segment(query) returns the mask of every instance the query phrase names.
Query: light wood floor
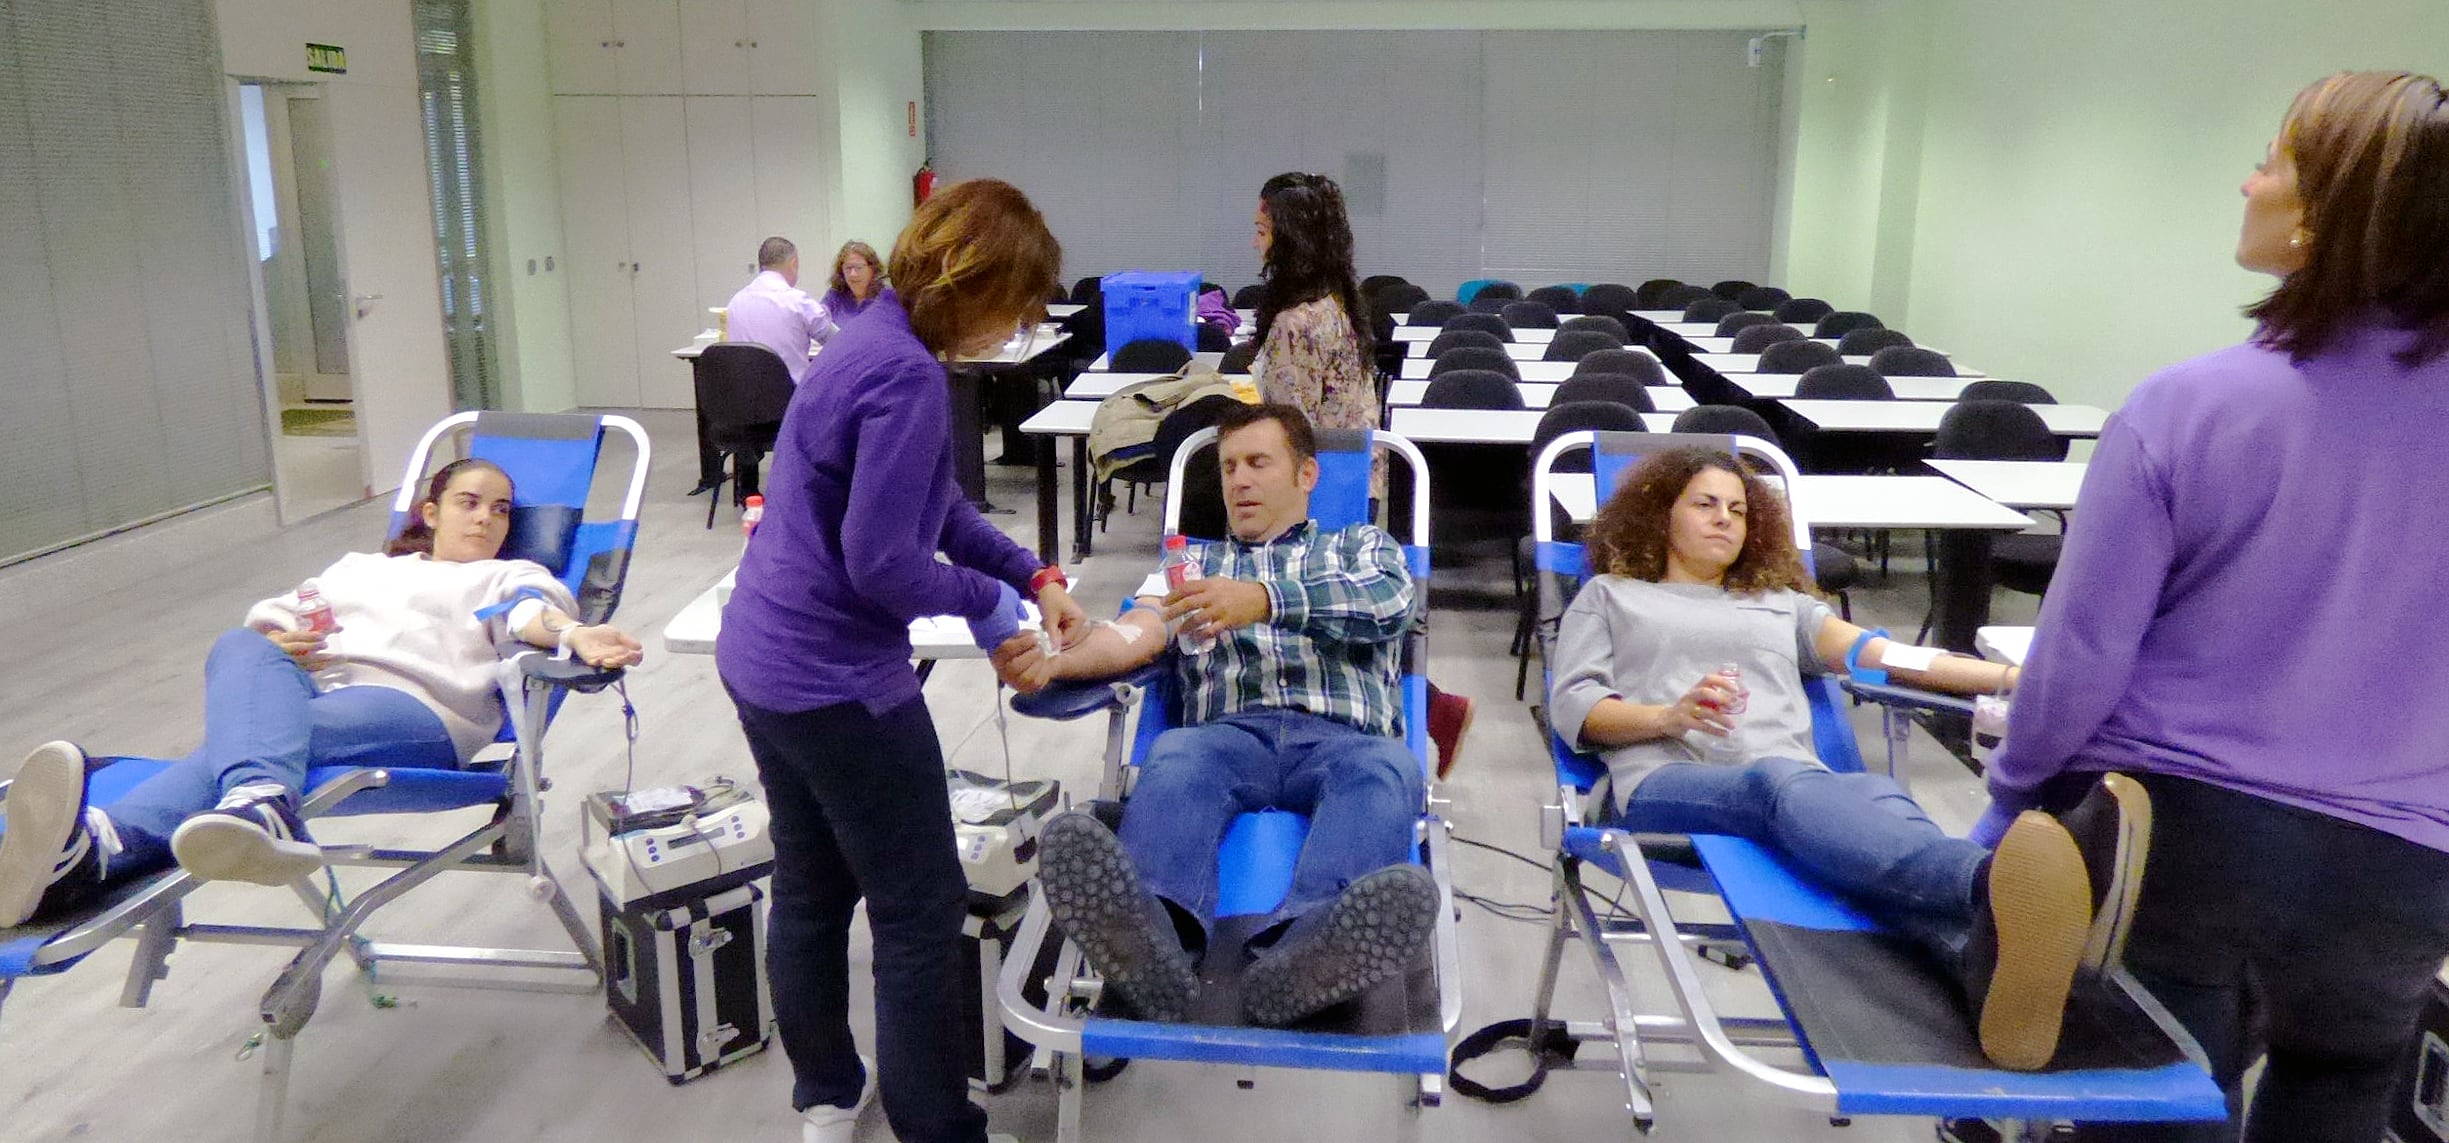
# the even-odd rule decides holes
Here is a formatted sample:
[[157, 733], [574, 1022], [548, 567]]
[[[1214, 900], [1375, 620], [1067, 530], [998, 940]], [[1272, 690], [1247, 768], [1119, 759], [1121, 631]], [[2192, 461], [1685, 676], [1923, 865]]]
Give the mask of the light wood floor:
[[[364, 981], [336, 967], [298, 1048], [287, 1139], [331, 1141], [797, 1139], [780, 1048], [701, 1081], [670, 1087], [609, 1021], [599, 998], [402, 988], [397, 1007], [376, 1008]], [[279, 529], [262, 503], [242, 503], [0, 572], [0, 775], [35, 743], [65, 736], [99, 752], [179, 755], [198, 737], [202, 652], [255, 599], [286, 588], [382, 534], [387, 505], [363, 504]], [[258, 1071], [240, 1050], [259, 1025], [255, 1004], [287, 954], [268, 948], [186, 945], [145, 1010], [117, 1006], [125, 941], [63, 975], [22, 982], [0, 1016], [0, 1136], [12, 1140], [241, 1140], [249, 1134]], [[636, 560], [617, 621], [648, 639], [650, 655], [628, 684], [642, 723], [634, 764], [639, 785], [754, 775], [710, 659], [659, 653], [662, 624], [735, 561], [740, 540], [729, 511], [706, 531], [687, 414], [643, 413], [656, 449]], [[1481, 704], [1463, 766], [1445, 788], [1460, 835], [1537, 856], [1536, 808], [1550, 777], [1528, 707], [1512, 700], [1510, 581], [1502, 540], [1439, 567], [1431, 676]], [[1089, 1095], [1089, 1136], [1109, 1140], [1391, 1139], [1411, 1120], [1389, 1078], [1139, 1064]], [[1661, 1126], [1691, 1140], [1926, 1140], [1927, 1121], [1864, 1121], [1842, 1130], [1772, 1102], [1762, 1087], [1720, 1077], [1670, 1077], [1662, 1083]], [[1417, 1118], [1421, 1138], [1630, 1138], [1621, 1082], [1600, 1074], [1570, 1074], [1525, 1103], [1495, 1109], [1457, 1097]], [[575, 894], [593, 894], [574, 856], [578, 798], [622, 783], [626, 764], [618, 702], [598, 695], [570, 702], [549, 739], [548, 854]], [[512, 878], [458, 877], [420, 888], [369, 929], [386, 938], [549, 942], [559, 930]], [[1465, 1029], [1527, 1013], [1545, 929], [1464, 910]], [[942, 668], [926, 690], [952, 762], [994, 774], [1008, 763], [990, 714], [997, 694], [982, 663]], [[1144, 499], [1136, 517], [1117, 517], [1092, 560], [1071, 570], [1091, 612], [1112, 608], [1154, 563], [1158, 510]], [[1101, 723], [1048, 724], [1010, 720], [1010, 768], [1089, 789], [1102, 743]], [[1977, 816], [1982, 795], [1962, 769], [1917, 734], [1905, 773], [1941, 823], [1960, 828]], [[1460, 848], [1457, 884], [1483, 897], [1545, 906], [1547, 874], [1494, 853]], [[288, 893], [211, 885], [191, 899], [190, 920], [288, 924], [303, 916]], [[1927, 590], [1902, 536], [1896, 577], [1856, 596], [1856, 617], [1912, 631]], [[985, 1101], [997, 1130], [1051, 1138], [1053, 1091], [1030, 1080]], [[357, 819], [318, 826], [324, 840], [435, 841], [453, 831], [433, 822]], [[1034, 543], [1030, 470], [990, 467], [991, 498], [1018, 512], [993, 518], [1023, 543]], [[1737, 1013], [1772, 1009], [1755, 975], [1715, 973], [1724, 1004]], [[1564, 1011], [1595, 1018], [1600, 996], [1583, 963], [1567, 960]], [[865, 932], [854, 937], [855, 1022], [868, 1034]], [[1482, 1061], [1482, 1078], [1511, 1083], [1520, 1058]], [[2001, 621], [2029, 621], [2030, 600], [2001, 595]], [[880, 1113], [869, 1114], [861, 1139], [891, 1139]], [[1879, 744], [1875, 719], [1856, 715], [1866, 751]]]

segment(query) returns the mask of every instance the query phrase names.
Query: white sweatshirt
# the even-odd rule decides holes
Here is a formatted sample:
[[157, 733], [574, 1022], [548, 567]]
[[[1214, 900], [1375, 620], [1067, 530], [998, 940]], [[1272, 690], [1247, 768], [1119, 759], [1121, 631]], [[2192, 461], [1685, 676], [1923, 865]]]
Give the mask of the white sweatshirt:
[[[494, 671], [500, 660], [496, 645], [518, 639], [507, 612], [487, 621], [476, 618], [476, 611], [510, 600], [528, 588], [568, 615], [577, 610], [571, 592], [543, 566], [523, 559], [441, 563], [422, 555], [389, 556], [352, 552], [308, 582], [333, 609], [339, 629], [326, 640], [336, 686], [377, 685], [404, 691], [434, 710], [453, 739], [462, 764], [495, 737], [503, 717]], [[295, 590], [254, 604], [245, 625], [258, 631], [297, 630], [304, 626]]]

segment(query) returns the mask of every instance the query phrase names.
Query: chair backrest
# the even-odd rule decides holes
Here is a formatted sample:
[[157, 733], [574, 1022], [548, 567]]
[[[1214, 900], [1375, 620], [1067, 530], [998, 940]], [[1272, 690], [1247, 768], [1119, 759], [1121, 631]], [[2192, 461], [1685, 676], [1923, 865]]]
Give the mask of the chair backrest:
[[1430, 300], [1430, 296], [1424, 288], [1408, 283], [1399, 283], [1382, 288], [1370, 295], [1372, 305], [1377, 311], [1390, 314], [1399, 313], [1408, 313], [1420, 304]]
[[[1646, 432], [1640, 411], [1619, 402], [1604, 400], [1564, 400], [1560, 389], [1558, 400], [1552, 403], [1535, 428], [1530, 447], [1531, 455], [1538, 455], [1552, 441], [1568, 433], [1589, 432]], [[1590, 472], [1591, 462], [1587, 449], [1568, 452], [1558, 458], [1556, 471]]]
[[1441, 300], [1427, 300], [1415, 304], [1407, 311], [1406, 324], [1412, 326], [1440, 326], [1450, 319], [1467, 312], [1467, 307], [1457, 302]]
[[1745, 311], [1738, 311], [1720, 318], [1713, 334], [1718, 337], [1735, 337], [1741, 330], [1757, 325], [1777, 325], [1776, 319], [1767, 314]]
[[1760, 353], [1770, 346], [1780, 342], [1805, 339], [1805, 335], [1801, 330], [1772, 321], [1765, 324], [1757, 324], [1744, 328], [1734, 335], [1731, 351], [1735, 353]]
[[1070, 301], [1075, 304], [1087, 304], [1099, 298], [1102, 293], [1102, 275], [1093, 275], [1076, 280], [1070, 292]]
[[1882, 349], [1894, 346], [1910, 346], [1914, 344], [1913, 340], [1903, 332], [1882, 327], [1851, 330], [1838, 338], [1838, 349], [1842, 356], [1870, 356]]
[[1584, 355], [1602, 350], [1625, 348], [1622, 340], [1600, 330], [1576, 330], [1558, 332], [1543, 352], [1542, 361], [1579, 361]]
[[755, 427], [779, 425], [795, 390], [788, 368], [777, 354], [761, 344], [726, 342], [705, 346], [693, 372], [698, 406], [706, 421], [710, 440], [726, 444], [722, 439]]
[[1518, 381], [1520, 369], [1505, 350], [1474, 346], [1465, 346], [1449, 350], [1435, 358], [1428, 373], [1431, 379], [1456, 370], [1471, 370], [1493, 372]]
[[1718, 322], [1731, 315], [1744, 312], [1745, 308], [1734, 301], [1713, 295], [1696, 301], [1685, 307], [1681, 318], [1687, 323]]
[[[1554, 459], [1576, 448], [1591, 451], [1595, 502], [1603, 506], [1626, 474], [1644, 458], [1670, 448], [1701, 447], [1730, 452], [1757, 462], [1764, 475], [1780, 481], [1790, 489], [1799, 475], [1794, 463], [1771, 439], [1742, 435], [1608, 432], [1585, 434], [1568, 432], [1552, 439], [1533, 454], [1534, 504], [1545, 504], [1550, 496], [1547, 477], [1554, 471]], [[1808, 556], [1810, 545], [1808, 525], [1796, 513], [1789, 513], [1797, 547]], [[1544, 544], [1555, 540], [1545, 512], [1533, 512], [1535, 538]]]
[[1736, 300], [1744, 309], [1751, 310], [1771, 311], [1793, 297], [1786, 291], [1775, 286], [1756, 286], [1739, 293]]
[[1585, 354], [1578, 360], [1572, 375], [1577, 376], [1596, 373], [1624, 375], [1635, 378], [1644, 386], [1671, 384], [1660, 362], [1645, 352], [1627, 348], [1600, 350]]
[[1564, 319], [1559, 326], [1560, 331], [1594, 330], [1606, 333], [1618, 339], [1620, 343], [1629, 344], [1631, 337], [1623, 322], [1613, 316], [1598, 314], [1587, 314]]
[[1581, 295], [1569, 285], [1551, 285], [1534, 289], [1528, 292], [1526, 299], [1548, 305], [1553, 312], [1560, 315], [1581, 312]]
[[1400, 275], [1382, 275], [1366, 276], [1359, 284], [1359, 289], [1364, 296], [1373, 295], [1390, 285], [1408, 284], [1408, 280]]
[[1476, 330], [1494, 335], [1502, 344], [1514, 341], [1511, 328], [1502, 317], [1495, 314], [1463, 313], [1454, 315], [1446, 319], [1442, 328], [1449, 332], [1460, 330]]
[[1795, 392], [1797, 399], [1878, 400], [1892, 399], [1894, 394], [1884, 377], [1868, 366], [1839, 363], [1815, 367], [1804, 372], [1798, 379]]
[[1772, 313], [1780, 322], [1791, 324], [1815, 323], [1833, 311], [1833, 305], [1821, 299], [1808, 297], [1796, 297], [1780, 302], [1773, 308]]
[[1739, 279], [1730, 279], [1717, 282], [1710, 287], [1710, 291], [1718, 296], [1732, 300], [1738, 299], [1747, 291], [1756, 288], [1756, 283]]
[[1618, 283], [1596, 283], [1581, 294], [1580, 311], [1587, 314], [1613, 314], [1639, 308], [1639, 293], [1631, 287]]
[[1451, 350], [1463, 347], [1480, 347], [1503, 352], [1505, 343], [1498, 335], [1479, 329], [1461, 329], [1449, 328], [1440, 332], [1430, 344], [1427, 353], [1431, 358], [1437, 358]]
[[1664, 310], [1680, 310], [1695, 302], [1715, 295], [1708, 288], [1696, 285], [1679, 284], [1661, 292], [1654, 306], [1643, 307]]
[[1635, 304], [1624, 307], [1628, 309], [1644, 309], [1655, 310], [1669, 308], [1663, 300], [1669, 292], [1685, 286], [1680, 280], [1669, 278], [1658, 278], [1644, 281], [1635, 291]]
[[1986, 400], [2006, 400], [2026, 404], [2057, 404], [2054, 396], [2045, 388], [2035, 383], [2006, 380], [1985, 379], [1968, 383], [1959, 394], [1959, 401]]
[[1251, 373], [1253, 364], [1260, 347], [1255, 340], [1241, 343], [1226, 351], [1220, 361], [1219, 372], [1227, 374], [1246, 375]]
[[[457, 413], [429, 428], [410, 455], [403, 481], [394, 497], [387, 539], [400, 533], [435, 467], [434, 450], [440, 439], [463, 426], [472, 426], [466, 454], [493, 462], [510, 476], [514, 490], [511, 526], [501, 557], [530, 559], [546, 567], [574, 593], [582, 622], [603, 623], [617, 610], [635, 537], [652, 447], [643, 428], [631, 418], [615, 415], [486, 412]], [[625, 496], [613, 518], [589, 518], [587, 510], [606, 428], [628, 435], [635, 450]]]
[[1529, 300], [1506, 302], [1500, 310], [1500, 316], [1511, 326], [1517, 328], [1557, 328], [1559, 320], [1557, 311], [1544, 302]]
[[1237, 309], [1248, 309], [1257, 308], [1264, 300], [1266, 289], [1265, 283], [1255, 283], [1245, 286], [1236, 291], [1231, 298], [1231, 305]]
[[1919, 346], [1892, 346], [1875, 351], [1868, 365], [1885, 376], [1952, 377], [1957, 374], [1951, 362], [1944, 354]]
[[[1824, 342], [1798, 337], [1770, 344], [1762, 350], [1758, 365], [1758, 373], [1800, 374], [1818, 366], [1842, 363], [1841, 355], [1835, 347]], [[1755, 327], [1745, 335], [1767, 329], [1792, 327]]]
[[1653, 412], [1657, 411], [1642, 379], [1630, 375], [1610, 373], [1578, 373], [1558, 386], [1551, 400], [1551, 407], [1559, 403], [1601, 401], [1624, 405], [1638, 412]]
[[1112, 352], [1111, 367], [1113, 372], [1148, 373], [1170, 373], [1180, 369], [1191, 361], [1193, 352], [1177, 342], [1155, 339], [1143, 339], [1130, 342]]
[[1195, 328], [1195, 344], [1198, 352], [1226, 352], [1233, 346], [1232, 336], [1215, 324], [1201, 321]]
[[1681, 434], [1695, 433], [1749, 436], [1772, 443], [1778, 443], [1778, 438], [1765, 418], [1752, 409], [1733, 405], [1704, 404], [1695, 406], [1678, 413], [1672, 425], [1673, 432]]
[[1868, 313], [1852, 311], [1835, 311], [1821, 318], [1815, 328], [1813, 336], [1821, 338], [1840, 338], [1849, 333], [1863, 329], [1882, 328], [1883, 324], [1877, 317]]
[[1458, 368], [1432, 374], [1421, 400], [1421, 407], [1496, 410], [1519, 410], [1525, 408], [1525, 403], [1516, 381], [1504, 373], [1486, 369]]
[[1501, 314], [1506, 307], [1517, 300], [1496, 296], [1491, 296], [1483, 292], [1482, 296], [1477, 297], [1467, 304], [1470, 313], [1496, 315]]
[[2039, 414], [2023, 403], [2009, 400], [1977, 399], [1957, 401], [1942, 417], [1934, 438], [1932, 456], [1941, 459], [2013, 460], [2064, 460], [2069, 442], [2053, 433]]
[[1467, 304], [1481, 298], [1513, 300], [1522, 297], [1522, 290], [1516, 283], [1500, 279], [1476, 279], [1465, 282], [1458, 290], [1457, 300]]

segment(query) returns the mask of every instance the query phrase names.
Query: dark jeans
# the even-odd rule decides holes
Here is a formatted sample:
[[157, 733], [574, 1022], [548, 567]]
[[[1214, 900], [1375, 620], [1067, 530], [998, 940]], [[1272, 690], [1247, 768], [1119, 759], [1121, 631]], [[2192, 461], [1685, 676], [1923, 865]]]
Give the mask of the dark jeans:
[[976, 1143], [984, 1137], [985, 1113], [968, 1100], [963, 1004], [974, 1003], [960, 971], [966, 881], [957, 857], [940, 745], [923, 698], [875, 716], [855, 702], [795, 713], [768, 712], [733, 695], [769, 801], [776, 858], [767, 961], [777, 1025], [794, 1073], [793, 1108], [852, 1104], [864, 1083], [848, 1019], [848, 946], [854, 907], [865, 898], [871, 927], [880, 1097], [895, 1134], [914, 1143]]
[[[2086, 1126], [2082, 1139], [2273, 1143], [2367, 1143], [2382, 1138], [2396, 1081], [2409, 1055], [2426, 990], [2449, 954], [2449, 855], [2361, 825], [2198, 781], [2143, 774], [2153, 805], [2153, 844], [2125, 964], [2202, 1044], [2231, 1103], [2229, 1125]], [[2269, 1055], [2244, 1130], [2238, 1127], [2241, 1073], [2264, 1051]]]

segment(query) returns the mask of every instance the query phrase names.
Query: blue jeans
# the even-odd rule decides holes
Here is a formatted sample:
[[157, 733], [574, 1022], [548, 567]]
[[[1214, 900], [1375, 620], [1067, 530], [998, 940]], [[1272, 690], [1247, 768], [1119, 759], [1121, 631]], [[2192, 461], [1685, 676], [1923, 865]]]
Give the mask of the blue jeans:
[[1740, 766], [1676, 763], [1653, 772], [1636, 786], [1615, 824], [1633, 832], [1724, 834], [1774, 847], [1808, 874], [1884, 924], [1918, 940], [1951, 965], [1969, 939], [1976, 878], [1989, 851], [1971, 842], [1946, 835], [1892, 778], [1866, 773], [1837, 773], [1804, 761], [1771, 757]]
[[302, 790], [309, 768], [319, 766], [457, 767], [457, 748], [438, 716], [413, 695], [383, 686], [351, 686], [318, 695], [310, 676], [287, 654], [258, 632], [241, 628], [224, 633], [213, 645], [205, 666], [205, 735], [201, 746], [102, 809], [112, 820], [126, 849], [111, 862], [112, 882], [170, 865], [169, 837], [189, 816], [214, 807], [227, 790], [251, 783], [276, 783], [295, 794]]
[[1425, 791], [1420, 765], [1399, 739], [1370, 735], [1343, 723], [1295, 711], [1267, 710], [1234, 713], [1202, 725], [1172, 729], [1159, 736], [1142, 765], [1119, 836], [1147, 888], [1205, 931], [1212, 925], [1218, 897], [1217, 850], [1232, 820], [1240, 814], [1275, 809], [1308, 814], [1312, 826], [1297, 862], [1290, 892], [1266, 925], [1271, 928], [1333, 900], [1349, 883], [1380, 868], [1410, 862]]

